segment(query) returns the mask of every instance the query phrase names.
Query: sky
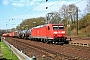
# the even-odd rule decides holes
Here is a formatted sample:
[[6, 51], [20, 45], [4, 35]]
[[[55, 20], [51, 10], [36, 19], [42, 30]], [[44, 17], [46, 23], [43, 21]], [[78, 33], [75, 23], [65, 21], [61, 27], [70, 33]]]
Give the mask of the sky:
[[[47, 13], [49, 13], [55, 11], [59, 11], [59, 8], [63, 6], [61, 5], [65, 5], [74, 4], [78, 7], [80, 7], [78, 8], [82, 11], [80, 12], [83, 12], [87, 5], [87, 0], [48, 0], [46, 3], [46, 0], [0, 0], [0, 29], [9, 29], [14, 28], [19, 25], [22, 21], [23, 20], [30, 18], [45, 17]], [[48, 7], [48, 9], [45, 8]]]

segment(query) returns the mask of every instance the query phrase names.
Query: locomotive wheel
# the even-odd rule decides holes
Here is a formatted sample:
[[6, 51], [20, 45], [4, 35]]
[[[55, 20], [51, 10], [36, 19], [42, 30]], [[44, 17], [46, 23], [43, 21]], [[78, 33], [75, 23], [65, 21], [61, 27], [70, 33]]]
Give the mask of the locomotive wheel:
[[43, 39], [43, 43], [46, 43], [46, 39]]
[[45, 42], [48, 44], [49, 44], [49, 41]]
[[49, 44], [51, 42], [48, 40], [46, 40], [46, 43]]
[[46, 43], [48, 43], [47, 39], [46, 38]]
[[23, 38], [26, 40], [26, 37]]
[[26, 40], [29, 40], [27, 39], [29, 38], [25, 37]]
[[50, 41], [48, 42], [51, 44], [54, 42]]
[[58, 43], [59, 45], [63, 45], [63, 43], [59, 42]]
[[41, 42], [44, 40], [41, 38], [40, 41]]

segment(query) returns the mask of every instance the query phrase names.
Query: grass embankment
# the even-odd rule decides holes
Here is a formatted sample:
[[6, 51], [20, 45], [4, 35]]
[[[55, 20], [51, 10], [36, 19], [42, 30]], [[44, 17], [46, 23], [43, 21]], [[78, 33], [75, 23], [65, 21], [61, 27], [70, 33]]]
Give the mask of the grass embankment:
[[9, 60], [19, 60], [15, 54], [13, 53], [12, 52], [4, 43], [4, 42], [1, 41], [0, 43], [1, 45], [2, 54], [4, 59]]
[[81, 28], [83, 29], [79, 30], [79, 35], [81, 36], [90, 37], [90, 25], [85, 28]]
[[71, 33], [73, 36], [86, 37], [90, 37], [90, 26], [88, 26], [88, 27], [80, 29], [79, 31], [78, 29], [78, 35], [76, 34], [77, 32], [74, 28], [71, 32]]

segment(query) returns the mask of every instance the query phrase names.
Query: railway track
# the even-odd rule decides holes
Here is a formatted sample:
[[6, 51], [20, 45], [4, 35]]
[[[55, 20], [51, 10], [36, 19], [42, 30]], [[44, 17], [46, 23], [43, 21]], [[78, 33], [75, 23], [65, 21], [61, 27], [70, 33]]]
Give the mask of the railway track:
[[[74, 40], [90, 40], [90, 37], [83, 37], [75, 36], [77, 37], [73, 36], [71, 38]], [[67, 36], [69, 40], [70, 36], [69, 36]]]
[[[12, 44], [17, 48], [27, 55], [31, 57], [33, 55], [37, 55], [38, 59], [43, 57], [40, 56], [46, 55], [45, 56], [49, 58], [47, 59], [54, 60], [66, 60], [64, 59], [71, 60], [90, 60], [90, 53], [89, 55], [90, 51], [89, 53], [90, 49], [90, 48], [76, 46], [68, 45], [62, 45], [64, 46], [56, 45], [46, 44], [38, 42], [38, 43], [33, 41], [20, 39], [12, 38], [6, 38], [7, 41], [11, 44]], [[31, 53], [32, 52], [34, 53]]]

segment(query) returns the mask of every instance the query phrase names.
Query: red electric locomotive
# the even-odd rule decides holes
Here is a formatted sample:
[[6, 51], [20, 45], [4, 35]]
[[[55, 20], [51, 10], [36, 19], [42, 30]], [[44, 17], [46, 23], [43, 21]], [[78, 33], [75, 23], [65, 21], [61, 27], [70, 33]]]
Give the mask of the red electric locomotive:
[[31, 29], [31, 33], [30, 38], [31, 38], [41, 41], [48, 43], [63, 43], [67, 42], [66, 38], [67, 40], [66, 34], [66, 30], [65, 32], [64, 25], [62, 24], [45, 24], [47, 25], [43, 25], [35, 27]]

